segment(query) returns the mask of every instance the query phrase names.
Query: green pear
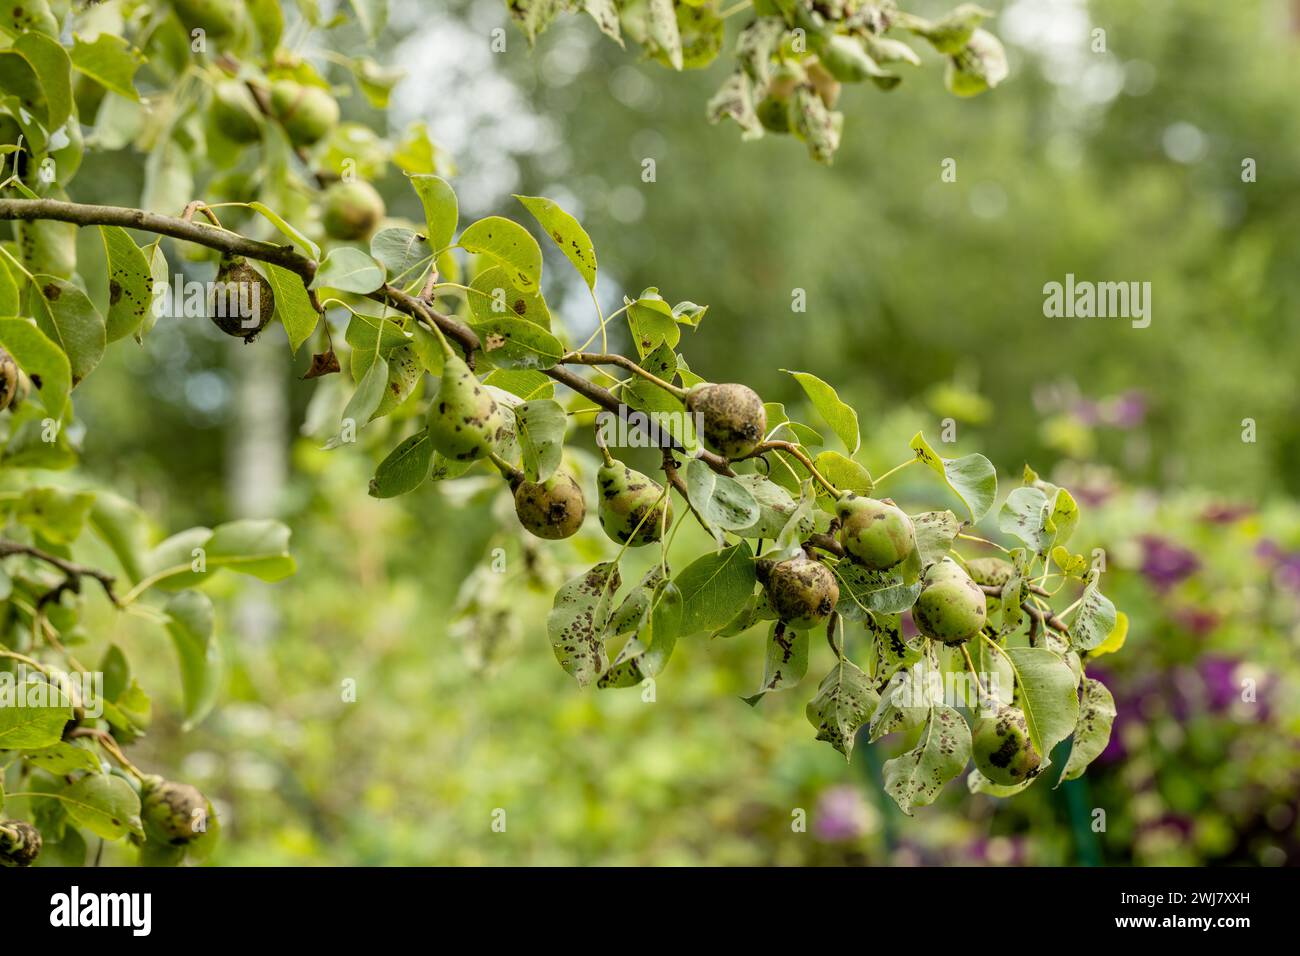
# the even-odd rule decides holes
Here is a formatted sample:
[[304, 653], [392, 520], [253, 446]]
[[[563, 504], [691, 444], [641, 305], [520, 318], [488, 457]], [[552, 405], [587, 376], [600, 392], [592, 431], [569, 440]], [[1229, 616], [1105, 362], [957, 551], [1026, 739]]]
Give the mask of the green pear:
[[570, 537], [581, 527], [586, 513], [586, 504], [581, 488], [572, 475], [565, 471], [557, 471], [540, 483], [520, 481], [514, 491], [516, 514], [524, 528], [537, 537], [554, 540]]
[[849, 493], [837, 501], [837, 513], [841, 522], [840, 539], [843, 546], [854, 561], [871, 570], [882, 571], [894, 568], [910, 555], [916, 547], [915, 530], [910, 517], [893, 504]]
[[198, 826], [205, 818], [209, 804], [203, 794], [193, 786], [152, 777], [145, 781], [142, 794], [141, 817], [147, 834], [158, 841], [175, 847], [190, 843], [205, 831]]
[[922, 589], [912, 609], [913, 620], [920, 632], [927, 637], [951, 645], [964, 643], [979, 634], [986, 622], [987, 604], [985, 594], [963, 569], [949, 559], [944, 559], [927, 570], [922, 580]]
[[327, 189], [323, 198], [324, 205], [322, 220], [326, 233], [333, 238], [347, 241], [368, 238], [385, 215], [385, 203], [377, 191], [369, 182], [357, 181], [336, 183]]
[[429, 409], [427, 421], [430, 438], [435, 449], [445, 457], [457, 461], [474, 461], [493, 451], [506, 431], [506, 417], [487, 388], [480, 383], [464, 361], [456, 355], [445, 358], [439, 390]]
[[340, 112], [338, 103], [328, 91], [318, 86], [301, 84], [291, 80], [278, 80], [272, 84], [270, 98], [272, 115], [278, 120], [295, 147], [307, 147], [316, 143], [332, 130], [339, 120]]
[[29, 822], [17, 820], [1, 820], [0, 825], [0, 867], [28, 867], [34, 862], [41, 850], [43, 841], [39, 830]]
[[171, 6], [188, 33], [198, 29], [203, 30], [207, 38], [213, 40], [223, 40], [234, 36], [240, 32], [244, 24], [244, 4], [227, 0], [171, 0]]
[[13, 402], [19, 391], [21, 373], [14, 359], [6, 350], [0, 347], [0, 412], [9, 407]]
[[764, 582], [768, 600], [780, 619], [789, 627], [798, 630], [811, 629], [826, 619], [834, 609], [839, 599], [839, 586], [834, 574], [828, 567], [800, 553], [794, 557], [774, 564], [760, 561], [758, 571]]
[[607, 535], [617, 543], [637, 547], [652, 543], [660, 539], [662, 529], [672, 523], [672, 507], [661, 486], [653, 480], [615, 460], [612, 464], [602, 465], [597, 474], [600, 523]]
[[1041, 757], [1033, 747], [1023, 710], [1001, 704], [993, 716], [982, 717], [975, 721], [972, 738], [974, 764], [981, 773], [993, 783], [1004, 786], [1017, 785], [1037, 775], [1040, 769]]
[[968, 571], [973, 580], [979, 585], [999, 586], [1006, 583], [1013, 575], [1014, 569], [1011, 563], [1001, 558], [993, 557], [970, 559], [967, 563]]
[[761, 398], [751, 389], [744, 385], [735, 383], [725, 384], [701, 383], [687, 393], [685, 403], [689, 413], [699, 416], [702, 424], [702, 435], [705, 445], [713, 451], [729, 459], [738, 459], [748, 455], [763, 438], [766, 431], [766, 412]]
[[237, 144], [248, 144], [258, 141], [261, 136], [261, 114], [252, 95], [244, 84], [234, 80], [226, 80], [217, 84], [213, 91], [210, 119], [224, 137]]

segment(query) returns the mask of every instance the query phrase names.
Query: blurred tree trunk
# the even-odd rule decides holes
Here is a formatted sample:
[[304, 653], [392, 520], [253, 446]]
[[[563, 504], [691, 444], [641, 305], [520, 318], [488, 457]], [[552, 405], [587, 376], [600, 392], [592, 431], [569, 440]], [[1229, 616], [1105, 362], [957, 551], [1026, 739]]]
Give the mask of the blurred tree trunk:
[[[284, 364], [287, 353], [270, 342], [263, 341], [250, 345], [237, 344], [238, 355], [234, 363], [234, 422], [229, 436], [227, 494], [234, 518], [277, 518], [288, 470], [288, 405], [285, 386]], [[278, 625], [279, 616], [267, 584], [251, 581], [243, 589], [235, 610], [235, 627], [242, 640], [254, 646], [265, 644]]]

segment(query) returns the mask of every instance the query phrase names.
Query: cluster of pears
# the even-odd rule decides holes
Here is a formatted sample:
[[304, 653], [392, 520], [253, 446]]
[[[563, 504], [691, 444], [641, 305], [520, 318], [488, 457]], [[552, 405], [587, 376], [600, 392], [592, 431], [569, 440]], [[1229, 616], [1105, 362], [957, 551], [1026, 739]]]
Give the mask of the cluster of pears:
[[[242, 257], [222, 257], [208, 300], [208, 314], [211, 321], [225, 334], [252, 342], [273, 318], [275, 310], [275, 297], [269, 281]], [[253, 307], [257, 310], [255, 314], [244, 314]]]
[[888, 499], [878, 500], [849, 492], [841, 496], [836, 503], [836, 510], [840, 523], [840, 541], [851, 560], [873, 571], [886, 571], [895, 568], [916, 550], [915, 528], [909, 516]]
[[141, 816], [147, 837], [174, 847], [186, 846], [205, 832], [195, 824], [205, 818], [208, 810], [208, 801], [198, 789], [188, 784], [169, 781], [157, 776], [148, 776], [141, 783]]
[[798, 630], [808, 630], [820, 624], [831, 614], [839, 600], [839, 585], [833, 572], [819, 561], [802, 552], [793, 557], [777, 562], [762, 558], [755, 564], [759, 580], [763, 583], [768, 600], [779, 619], [788, 627]]
[[985, 625], [987, 617], [987, 600], [983, 591], [963, 568], [949, 558], [945, 558], [928, 568], [922, 578], [922, 589], [912, 609], [912, 618], [919, 631], [927, 637], [948, 645], [963, 644], [979, 634]]
[[0, 867], [29, 867], [40, 854], [42, 847], [42, 838], [38, 829], [32, 824], [18, 820], [0, 820]]
[[734, 383], [721, 384], [701, 383], [690, 389], [685, 396], [686, 409], [693, 415], [698, 415], [702, 424], [702, 438], [709, 449], [728, 459], [738, 459], [749, 455], [762, 440], [766, 432], [766, 411], [761, 398], [753, 390], [742, 384]]
[[447, 459], [460, 462], [479, 460], [494, 452], [507, 430], [506, 416], [488, 389], [479, 382], [464, 360], [453, 354], [446, 354], [439, 390], [428, 410], [427, 422], [429, 437], [435, 449]]

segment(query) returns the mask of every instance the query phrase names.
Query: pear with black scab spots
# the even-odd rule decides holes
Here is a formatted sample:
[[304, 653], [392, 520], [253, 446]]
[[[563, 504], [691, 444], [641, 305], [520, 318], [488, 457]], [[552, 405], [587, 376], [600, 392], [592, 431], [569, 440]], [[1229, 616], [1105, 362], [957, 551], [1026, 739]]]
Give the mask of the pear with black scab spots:
[[275, 314], [275, 299], [272, 285], [245, 258], [236, 256], [222, 259], [208, 298], [208, 312], [210, 320], [226, 335], [242, 338], [250, 344], [270, 322]]
[[520, 480], [515, 484], [514, 495], [516, 514], [524, 528], [534, 535], [546, 539], [556, 540], [569, 537], [580, 529], [586, 513], [586, 503], [581, 487], [571, 474], [562, 470], [558, 470], [542, 482]]
[[645, 475], [628, 467], [618, 460], [612, 460], [600, 467], [597, 473], [598, 507], [601, 526], [608, 536], [617, 543], [637, 547], [659, 541], [663, 528], [672, 523], [672, 506], [660, 485]]
[[1016, 707], [1000, 705], [994, 715], [983, 717], [975, 721], [972, 738], [974, 764], [982, 775], [994, 783], [1003, 786], [1014, 786], [1033, 778], [1040, 770], [1041, 758], [1032, 744], [1024, 712]]
[[912, 617], [919, 631], [925, 636], [948, 645], [962, 644], [979, 634], [987, 620], [987, 601], [984, 592], [958, 564], [946, 558], [927, 569], [922, 581], [922, 589], [912, 610]]
[[750, 453], [763, 438], [766, 430], [766, 411], [760, 396], [745, 385], [736, 383], [719, 384], [701, 383], [688, 390], [685, 400], [686, 407], [691, 414], [700, 416], [704, 443], [711, 450], [729, 459], [742, 458]]
[[184, 846], [197, 838], [205, 831], [208, 802], [202, 793], [192, 785], [165, 780], [156, 776], [150, 776], [143, 781], [141, 816], [147, 835], [159, 842], [174, 846]]
[[914, 526], [909, 516], [891, 503], [849, 493], [840, 498], [836, 506], [838, 516], [841, 522], [840, 537], [842, 545], [855, 562], [871, 570], [884, 571], [896, 567], [914, 551], [916, 543]]
[[21, 385], [21, 373], [13, 357], [4, 349], [0, 347], [0, 412], [9, 407], [16, 401]]
[[29, 822], [17, 820], [0, 820], [0, 867], [29, 867], [36, 860], [42, 849], [42, 837], [38, 829]]
[[765, 559], [757, 563], [757, 574], [764, 585], [769, 602], [781, 621], [795, 630], [811, 629], [825, 620], [834, 609], [839, 599], [839, 586], [834, 574], [829, 568], [803, 553], [792, 558], [775, 563]]
[[487, 388], [480, 383], [463, 359], [450, 354], [445, 360], [439, 390], [429, 409], [427, 421], [430, 439], [435, 449], [445, 457], [457, 461], [472, 461], [484, 457], [494, 450], [506, 431], [506, 416]]

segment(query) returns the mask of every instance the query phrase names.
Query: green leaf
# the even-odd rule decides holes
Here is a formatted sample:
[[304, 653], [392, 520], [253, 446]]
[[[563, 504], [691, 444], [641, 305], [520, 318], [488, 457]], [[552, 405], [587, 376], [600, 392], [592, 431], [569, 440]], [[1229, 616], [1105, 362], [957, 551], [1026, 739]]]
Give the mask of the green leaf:
[[422, 204], [425, 216], [428, 240], [432, 249], [436, 252], [449, 247], [452, 243], [458, 221], [458, 200], [452, 187], [443, 179], [434, 175], [421, 174], [409, 176]]
[[582, 7], [596, 22], [600, 30], [620, 45], [624, 46], [621, 34], [618, 10], [614, 0], [581, 0]]
[[899, 614], [873, 614], [867, 616], [863, 623], [871, 639], [875, 654], [874, 678], [876, 687], [886, 687], [900, 670], [906, 670], [922, 660], [925, 640], [919, 637], [910, 642], [904, 639], [901, 628], [901, 618]]
[[20, 35], [14, 40], [13, 48], [23, 54], [34, 69], [44, 94], [48, 113], [46, 127], [52, 132], [62, 127], [72, 114], [73, 102], [71, 79], [72, 63], [67, 53], [57, 39], [39, 32], [28, 32]]
[[7, 264], [4, 260], [0, 258], [0, 315], [17, 315], [22, 311], [20, 299], [19, 287], [15, 282]]
[[[291, 575], [296, 569], [296, 564], [288, 549], [290, 529], [280, 522], [269, 519], [241, 519], [220, 525], [216, 529], [192, 528], [169, 537], [152, 549], [144, 562], [149, 576], [176, 569], [155, 585], [164, 590], [175, 591], [197, 586], [205, 580], [205, 575], [223, 568], [273, 582]], [[205, 571], [193, 570], [200, 558]]]
[[815, 739], [827, 741], [838, 751], [850, 760], [857, 730], [869, 720], [879, 703], [879, 697], [866, 674], [850, 661], [841, 658], [822, 681], [814, 698], [806, 706], [806, 717], [818, 732]]
[[1126, 641], [1129, 625], [1129, 620], [1126, 614], [1122, 612], [1117, 612], [1116, 624], [1106, 639], [1089, 654], [1090, 659], [1106, 654], [1116, 652], [1122, 648]]
[[984, 455], [974, 454], [957, 459], [945, 459], [936, 454], [919, 431], [910, 444], [917, 458], [939, 474], [969, 509], [972, 523], [977, 523], [992, 507], [997, 495], [997, 482], [995, 468]]
[[544, 481], [552, 475], [560, 465], [563, 449], [563, 441], [567, 425], [567, 416], [563, 407], [556, 401], [549, 399], [540, 399], [521, 404], [515, 409], [516, 429], [523, 457], [523, 469], [529, 481], [535, 482]]
[[1119, 621], [1114, 604], [1101, 593], [1099, 585], [1100, 572], [1094, 570], [1090, 574], [1078, 607], [1069, 627], [1071, 647], [1079, 651], [1088, 651], [1098, 647], [1107, 640]]
[[[734, 479], [745, 488], [758, 506], [759, 511], [757, 521], [742, 529], [737, 529], [737, 533], [746, 538], [776, 539], [799, 509], [798, 504], [787, 490], [760, 474], [740, 474]], [[799, 526], [804, 536], [812, 531], [815, 523], [811, 513], [806, 513], [800, 517]]]
[[906, 730], [919, 726], [929, 718], [930, 707], [926, 700], [927, 691], [924, 682], [928, 675], [928, 670], [922, 668], [919, 678], [914, 670], [900, 668], [882, 690], [880, 703], [872, 716], [869, 726], [869, 742], [874, 743], [882, 737], [901, 730]]
[[260, 201], [249, 202], [249, 207], [264, 217], [311, 258], [319, 260], [321, 256], [321, 250], [319, 246], [276, 212]]
[[377, 355], [364, 374], [355, 391], [342, 412], [342, 421], [350, 420], [360, 426], [369, 422], [383, 400], [389, 377], [388, 361], [382, 356]]
[[756, 706], [767, 693], [787, 689], [797, 685], [808, 672], [809, 634], [806, 630], [797, 631], [774, 622], [769, 633], [765, 658], [764, 673], [760, 688], [752, 695], [742, 698], [749, 706]]
[[819, 414], [834, 431], [851, 455], [856, 453], [860, 445], [859, 423], [856, 411], [840, 399], [835, 389], [816, 376], [805, 372], [799, 372], [783, 369], [797, 380]]
[[91, 774], [83, 777], [62, 791], [60, 800], [69, 818], [74, 822], [106, 840], [119, 840], [129, 833], [143, 836], [140, 798], [127, 781], [115, 775]]
[[472, 292], [468, 297], [472, 323], [491, 321], [498, 318], [516, 318], [525, 320], [549, 330], [551, 323], [551, 316], [544, 298], [539, 290], [524, 292], [515, 288], [510, 279], [511, 273], [506, 267], [492, 266], [478, 272], [470, 284]]
[[1104, 751], [1109, 741], [1117, 711], [1113, 697], [1109, 690], [1097, 680], [1085, 678], [1083, 689], [1083, 700], [1073, 735], [1072, 749], [1057, 786], [1066, 781], [1080, 777], [1095, 758]]
[[434, 450], [427, 428], [403, 440], [380, 464], [369, 484], [369, 493], [372, 497], [381, 498], [395, 497], [413, 491], [430, 478], [433, 466]]
[[617, 562], [604, 562], [567, 581], [558, 591], [547, 620], [547, 630], [553, 650], [562, 667], [583, 686], [595, 681], [606, 669], [606, 654], [602, 636], [609, 620], [614, 596], [621, 584]]
[[1056, 492], [1047, 529], [1053, 533], [1053, 545], [1063, 545], [1068, 542], [1078, 524], [1080, 517], [1080, 511], [1076, 502], [1066, 489], [1061, 488]]
[[1033, 745], [1043, 757], [1049, 756], [1053, 747], [1072, 732], [1079, 716], [1075, 676], [1066, 662], [1047, 648], [1018, 647], [1006, 649], [1005, 653], [1020, 689], [1020, 703], [1024, 712]]
[[470, 323], [481, 341], [484, 356], [496, 367], [509, 369], [540, 370], [550, 368], [557, 364], [565, 352], [562, 343], [547, 330], [525, 319], [499, 316]]
[[51, 36], [57, 36], [59, 31], [58, 21], [50, 11], [48, 0], [25, 0], [20, 4], [13, 4], [0, 11], [0, 24], [9, 28], [9, 32], [16, 33], [32, 30]]
[[39, 274], [34, 276], [34, 289], [30, 299], [38, 325], [50, 340], [60, 347], [68, 357], [71, 374], [71, 384], [74, 388], [97, 366], [103, 355], [106, 345], [105, 321], [83, 291], [69, 281], [52, 276]]
[[141, 99], [134, 87], [134, 75], [145, 59], [142, 53], [121, 37], [102, 31], [92, 43], [87, 43], [74, 34], [74, 43], [71, 55], [73, 69], [90, 77], [108, 90], [136, 102]]
[[923, 568], [927, 568], [942, 559], [949, 551], [960, 529], [960, 522], [951, 510], [928, 512], [912, 516], [917, 546]]
[[385, 283], [385, 272], [383, 266], [366, 253], [353, 247], [341, 246], [332, 250], [321, 263], [313, 281], [313, 288], [325, 287], [360, 294], [367, 294], [378, 289]]
[[314, 308], [306, 288], [298, 275], [284, 268], [264, 262], [266, 276], [271, 285], [275, 299], [275, 313], [285, 329], [292, 352], [296, 353], [298, 349], [313, 333], [321, 317], [320, 313]]
[[999, 530], [1018, 538], [1037, 554], [1045, 553], [1051, 539], [1046, 530], [1048, 515], [1047, 496], [1037, 487], [1019, 487], [1010, 492], [998, 515]]
[[884, 764], [884, 788], [904, 813], [910, 816], [915, 807], [931, 805], [945, 784], [962, 772], [971, 757], [971, 737], [969, 727], [957, 711], [947, 706], [937, 705], [930, 708], [929, 717], [916, 748]]
[[544, 198], [514, 195], [524, 206], [574, 266], [583, 278], [589, 289], [595, 290], [597, 267], [594, 246], [590, 238], [579, 222], [552, 200]]
[[539, 288], [542, 268], [541, 250], [535, 239], [521, 225], [498, 216], [490, 216], [469, 225], [460, 236], [459, 245], [471, 253], [483, 255], [509, 268], [511, 283], [525, 293]]
[[404, 329], [392, 319], [372, 316], [353, 312], [350, 317], [349, 323], [345, 331], [345, 339], [354, 350], [387, 352], [411, 343], [413, 335]]
[[78, 492], [56, 487], [41, 486], [27, 488], [21, 495], [16, 506], [14, 516], [22, 524], [32, 528], [35, 533], [55, 544], [65, 545], [70, 544], [80, 535], [95, 498], [94, 492]]
[[672, 581], [664, 581], [657, 585], [641, 616], [636, 633], [622, 648], [616, 660], [598, 682], [598, 687], [607, 688], [634, 686], [661, 673], [672, 653], [679, 635], [683, 605], [681, 593]]
[[152, 268], [144, 252], [123, 228], [111, 226], [99, 226], [105, 248], [109, 269], [109, 310], [106, 319], [106, 341], [113, 342], [134, 333], [148, 317], [154, 301]]
[[55, 776], [62, 776], [78, 772], [101, 773], [102, 769], [100, 760], [91, 750], [74, 743], [61, 741], [49, 747], [24, 752], [21, 758], [33, 766]]
[[56, 685], [46, 684], [37, 687], [16, 681], [12, 684], [12, 691], [6, 691], [6, 696], [12, 693], [16, 700], [0, 707], [0, 750], [38, 749], [52, 746], [60, 741], [64, 727], [73, 716], [71, 704], [66, 695]]
[[178, 654], [183, 695], [185, 722], [182, 729], [187, 730], [199, 723], [210, 711], [216, 700], [222, 672], [221, 648], [213, 633], [213, 604], [207, 595], [195, 590], [184, 590], [170, 599], [164, 609], [169, 619], [166, 626]]
[[51, 417], [58, 419], [62, 418], [71, 387], [71, 371], [67, 355], [33, 322], [24, 318], [0, 317], [0, 345], [10, 353], [18, 364], [32, 379], [35, 392]]
[[[867, 469], [855, 461], [835, 451], [824, 451], [817, 455], [813, 462], [814, 466], [822, 476], [839, 490], [864, 494], [870, 494], [874, 487], [874, 483]], [[819, 484], [817, 492], [821, 495], [824, 491]], [[833, 511], [833, 501], [826, 507]]]
[[626, 299], [628, 324], [640, 357], [644, 358], [666, 343], [669, 348], [675, 348], [680, 340], [680, 328], [669, 305], [654, 288], [647, 288], [635, 302]]
[[35, 118], [47, 131], [51, 128], [48, 119], [48, 103], [34, 64], [24, 53], [16, 49], [0, 49], [0, 91], [16, 98], [23, 111]]
[[690, 503], [713, 531], [722, 544], [722, 531], [738, 531], [751, 527], [760, 517], [760, 508], [745, 484], [732, 477], [720, 475], [700, 459], [692, 459], [686, 466], [686, 482]]
[[423, 264], [427, 265], [433, 254], [428, 238], [406, 227], [391, 227], [378, 231], [370, 240], [370, 254], [382, 264], [395, 281], [411, 282], [418, 273], [418, 268]]
[[840, 599], [835, 609], [848, 620], [864, 620], [871, 614], [899, 614], [913, 605], [921, 590], [920, 580], [906, 581], [903, 570], [875, 571], [842, 559], [833, 569], [840, 582]]
[[673, 578], [683, 597], [682, 636], [723, 627], [738, 613], [753, 592], [756, 581], [754, 563], [749, 545], [743, 542], [734, 546], [702, 556]]

